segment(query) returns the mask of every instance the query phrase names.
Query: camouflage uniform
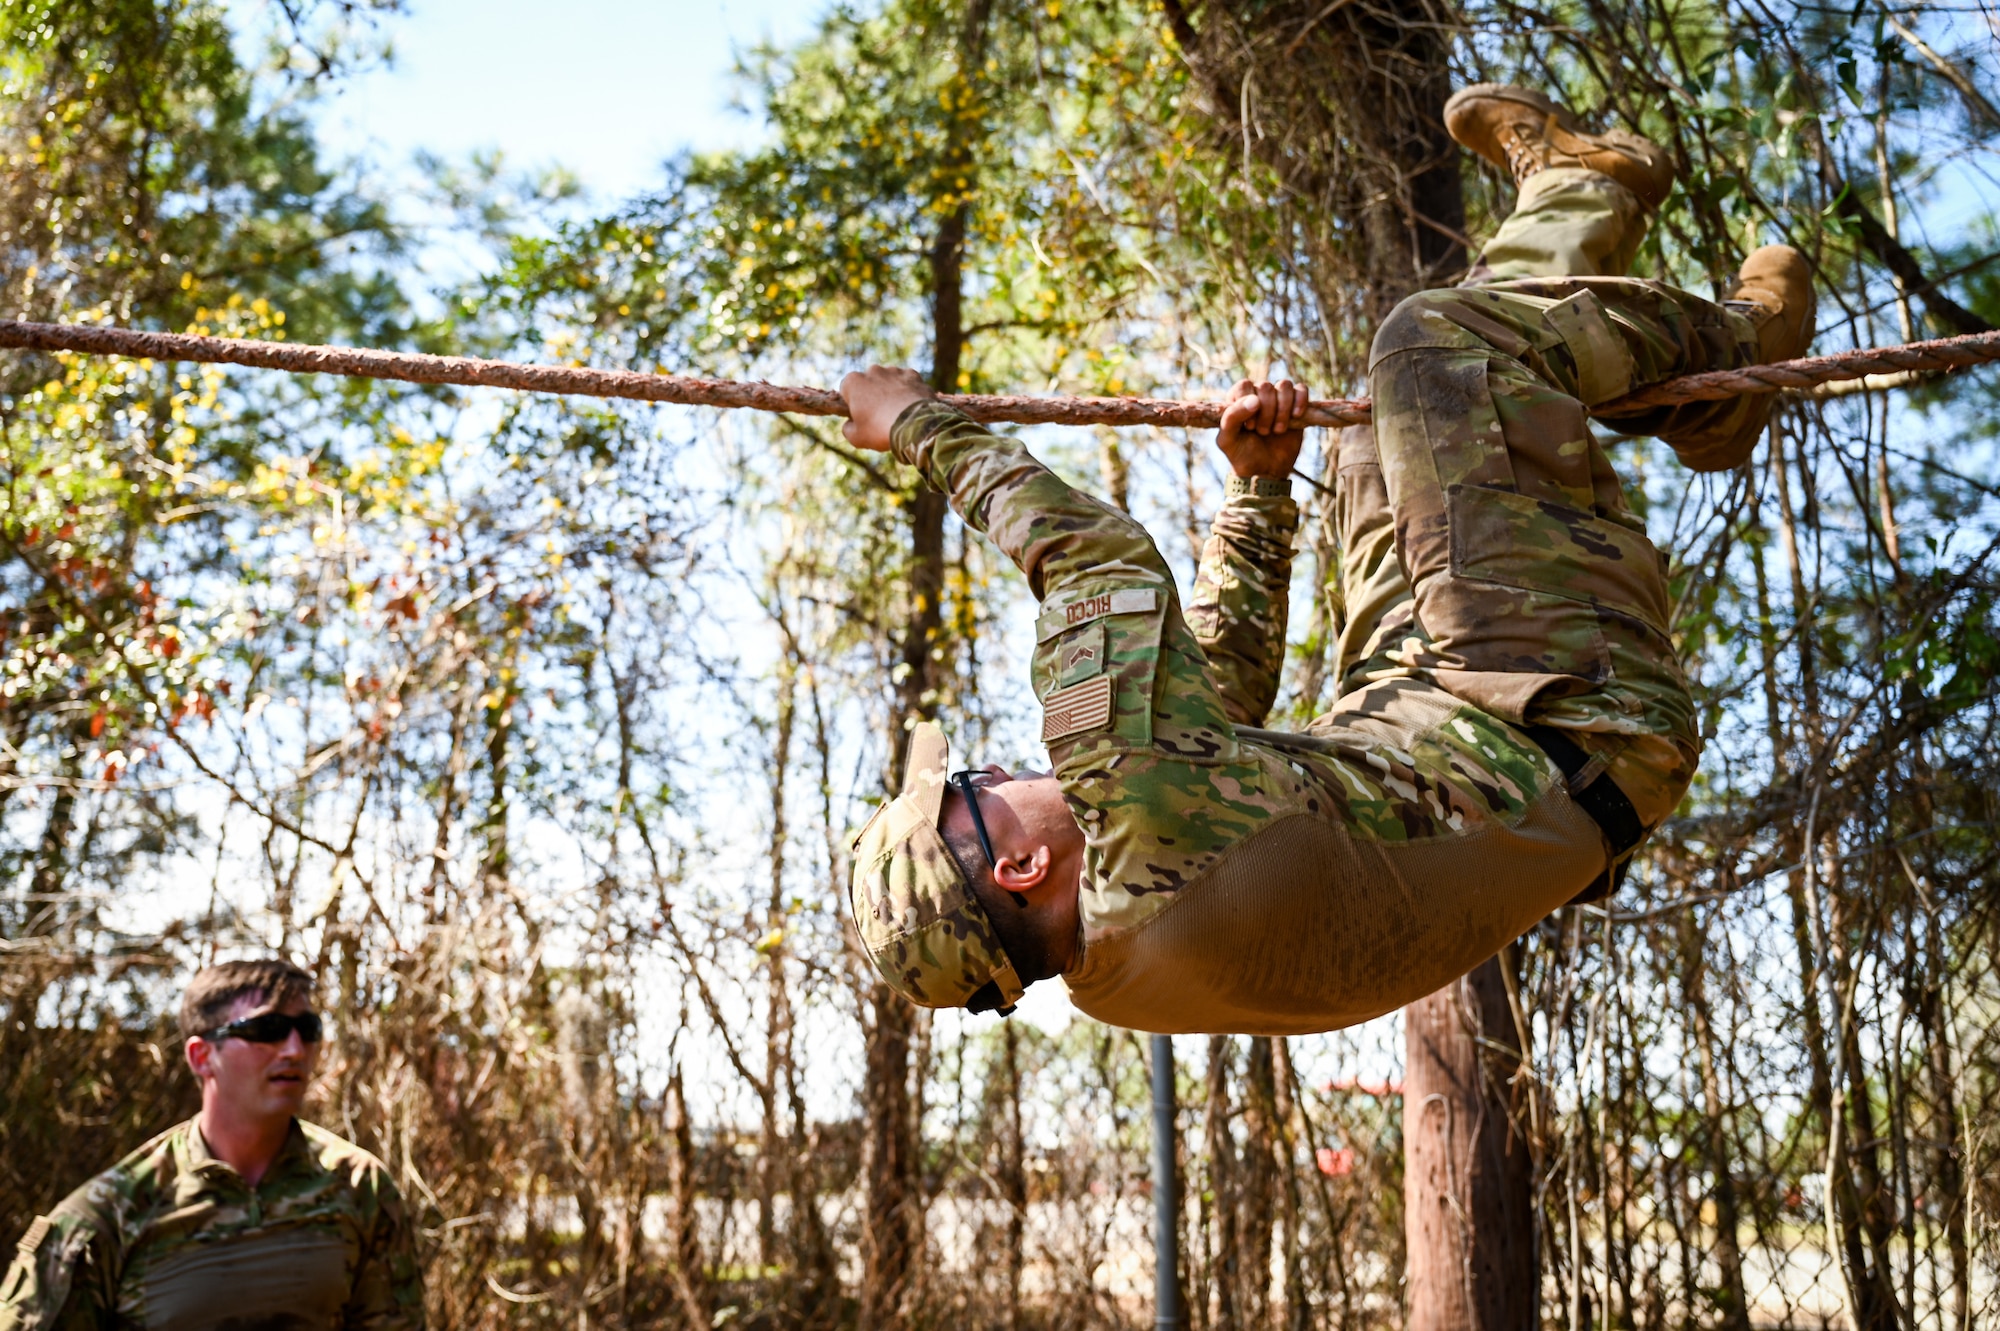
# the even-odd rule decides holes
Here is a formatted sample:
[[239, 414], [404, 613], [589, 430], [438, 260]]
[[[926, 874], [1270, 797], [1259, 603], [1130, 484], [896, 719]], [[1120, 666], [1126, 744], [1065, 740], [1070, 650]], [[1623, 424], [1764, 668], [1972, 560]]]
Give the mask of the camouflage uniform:
[[1648, 218], [1642, 202], [1628, 189], [1598, 172], [1581, 168], [1557, 167], [1540, 170], [1521, 185], [1513, 213], [1503, 221], [1476, 261], [1469, 282], [1475, 284], [1508, 279], [1595, 276], [1624, 277], [1646, 235]]
[[[1370, 361], [1376, 425], [1342, 432], [1338, 455], [1344, 610], [1337, 677], [1344, 692], [1374, 680], [1415, 674], [1511, 722], [1552, 726], [1570, 734], [1592, 759], [1574, 786], [1608, 772], [1648, 829], [1671, 813], [1691, 780], [1701, 745], [1693, 705], [1670, 638], [1664, 566], [1586, 421], [1585, 409], [1669, 377], [1756, 362], [1760, 355], [1753, 316], [1655, 282], [1619, 277], [1643, 239], [1647, 214], [1628, 190], [1595, 171], [1559, 168], [1536, 173], [1461, 289], [1422, 293], [1399, 305], [1378, 334]], [[1665, 409], [1605, 422], [1622, 432], [1689, 438], [1730, 434], [1767, 407], [1762, 399], [1741, 398]]]
[[[1392, 1010], [1466, 972], [1608, 870], [1606, 834], [1570, 794], [1608, 772], [1649, 828], [1677, 804], [1699, 756], [1694, 709], [1669, 636], [1666, 573], [1585, 421], [1585, 407], [1668, 376], [1753, 360], [1756, 332], [1742, 316], [1657, 284], [1612, 278], [1539, 276], [1421, 294], [1385, 321], [1370, 361], [1376, 426], [1341, 439], [1339, 520], [1345, 553], [1342, 696], [1301, 735], [1258, 730], [1278, 687], [1295, 510], [1285, 482], [1232, 482], [1184, 617], [1168, 567], [1137, 522], [1064, 484], [1023, 450], [936, 402], [913, 405], [893, 429], [894, 452], [945, 490], [959, 513], [1018, 563], [1041, 604], [1032, 670], [1054, 772], [1085, 838], [1079, 952], [1064, 979], [1078, 1008], [1112, 1024], [1161, 1032], [1301, 1033], [1342, 1027]], [[952, 867], [897, 858], [897, 833], [864, 830], [854, 898], [864, 943], [889, 981], [921, 1003], [958, 1003], [1000, 958], [983, 915], [936, 890]], [[1525, 199], [1488, 266], [1501, 272], [1532, 254], [1630, 256], [1641, 214], [1608, 178], [1580, 171]], [[1572, 734], [1589, 762], [1567, 782], [1524, 723]], [[947, 976], [917, 939], [951, 938]], [[1706, 407], [1710, 424], [1738, 407]]]
[[254, 1189], [209, 1151], [193, 1119], [159, 1136], [67, 1197], [49, 1216], [35, 1219], [0, 1287], [0, 1331], [79, 1331], [83, 1328], [236, 1328], [242, 1331], [339, 1327], [398, 1331], [424, 1324], [422, 1279], [403, 1202], [380, 1160], [320, 1128], [298, 1121], [264, 1177]]

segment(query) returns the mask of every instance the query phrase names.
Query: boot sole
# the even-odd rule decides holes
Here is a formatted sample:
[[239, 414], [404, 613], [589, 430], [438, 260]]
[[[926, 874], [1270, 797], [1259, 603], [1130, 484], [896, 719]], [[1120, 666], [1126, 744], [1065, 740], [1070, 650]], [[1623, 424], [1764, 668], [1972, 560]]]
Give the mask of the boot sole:
[[1618, 166], [1609, 163], [1591, 168], [1613, 177], [1630, 189], [1648, 208], [1657, 208], [1671, 191], [1675, 174], [1663, 148], [1642, 137], [1619, 129], [1596, 135], [1584, 129], [1570, 110], [1541, 92], [1512, 85], [1485, 83], [1467, 86], [1452, 95], [1445, 104], [1443, 118], [1449, 135], [1462, 146], [1505, 170], [1510, 164], [1493, 131], [1492, 120], [1469, 113], [1476, 102], [1499, 101], [1531, 110], [1596, 153], [1608, 153], [1624, 160]]
[[1558, 126], [1572, 133], [1580, 133], [1573, 115], [1545, 94], [1513, 85], [1482, 83], [1460, 89], [1447, 100], [1443, 112], [1444, 123], [1450, 136], [1468, 150], [1487, 160], [1503, 167], [1507, 165], [1506, 156], [1491, 131], [1465, 114], [1469, 105], [1475, 101], [1488, 100], [1505, 102], [1531, 109], [1544, 116], [1553, 116]]

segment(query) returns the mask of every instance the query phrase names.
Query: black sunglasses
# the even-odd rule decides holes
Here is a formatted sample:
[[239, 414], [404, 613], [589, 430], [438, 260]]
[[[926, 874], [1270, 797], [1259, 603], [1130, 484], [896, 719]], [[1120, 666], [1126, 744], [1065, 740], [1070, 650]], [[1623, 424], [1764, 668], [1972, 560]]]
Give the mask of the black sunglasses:
[[997, 861], [975, 793], [979, 788], [974, 782], [974, 777], [986, 775], [982, 769], [962, 769], [947, 777], [947, 783], [959, 791], [968, 809], [978, 842], [990, 868], [997, 872]]
[[230, 1038], [236, 1038], [259, 1044], [280, 1044], [295, 1030], [305, 1044], [316, 1044], [322, 1040], [324, 1032], [323, 1021], [319, 1014], [309, 1011], [295, 1015], [276, 1012], [266, 1012], [219, 1027], [205, 1033], [204, 1038], [213, 1043]]
[[[947, 777], [947, 784], [958, 790], [969, 812], [979, 844], [991, 870], [997, 872], [997, 862], [976, 796], [977, 786], [973, 778], [986, 774], [980, 769], [963, 769]], [[1002, 1005], [1000, 986], [991, 979], [967, 999], [965, 1006], [971, 1012], [997, 1011], [1001, 1017], [1010, 1016], [1017, 1005]]]

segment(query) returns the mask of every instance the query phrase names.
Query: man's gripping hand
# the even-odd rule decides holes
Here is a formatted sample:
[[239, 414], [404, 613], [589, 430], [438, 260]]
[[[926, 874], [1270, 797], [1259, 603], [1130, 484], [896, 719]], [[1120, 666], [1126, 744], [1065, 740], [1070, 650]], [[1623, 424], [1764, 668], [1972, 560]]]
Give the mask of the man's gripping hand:
[[886, 452], [891, 448], [891, 429], [902, 412], [915, 402], [932, 399], [936, 395], [922, 376], [911, 369], [878, 366], [845, 375], [839, 390], [847, 405], [850, 418], [843, 426], [843, 435], [853, 446], [867, 451]]
[[1303, 443], [1304, 427], [1293, 424], [1308, 406], [1310, 395], [1307, 386], [1289, 381], [1257, 384], [1245, 379], [1234, 386], [1222, 415], [1217, 443], [1237, 477], [1287, 477], [1295, 465]]

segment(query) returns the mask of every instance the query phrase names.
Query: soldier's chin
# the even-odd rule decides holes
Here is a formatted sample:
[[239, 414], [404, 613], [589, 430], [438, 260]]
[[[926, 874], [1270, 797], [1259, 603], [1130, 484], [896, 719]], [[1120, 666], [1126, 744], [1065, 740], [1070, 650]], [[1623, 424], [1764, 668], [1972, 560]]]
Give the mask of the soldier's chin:
[[307, 1079], [303, 1077], [293, 1078], [273, 1077], [267, 1083], [271, 1098], [278, 1103], [294, 1108], [303, 1101], [308, 1085]]

